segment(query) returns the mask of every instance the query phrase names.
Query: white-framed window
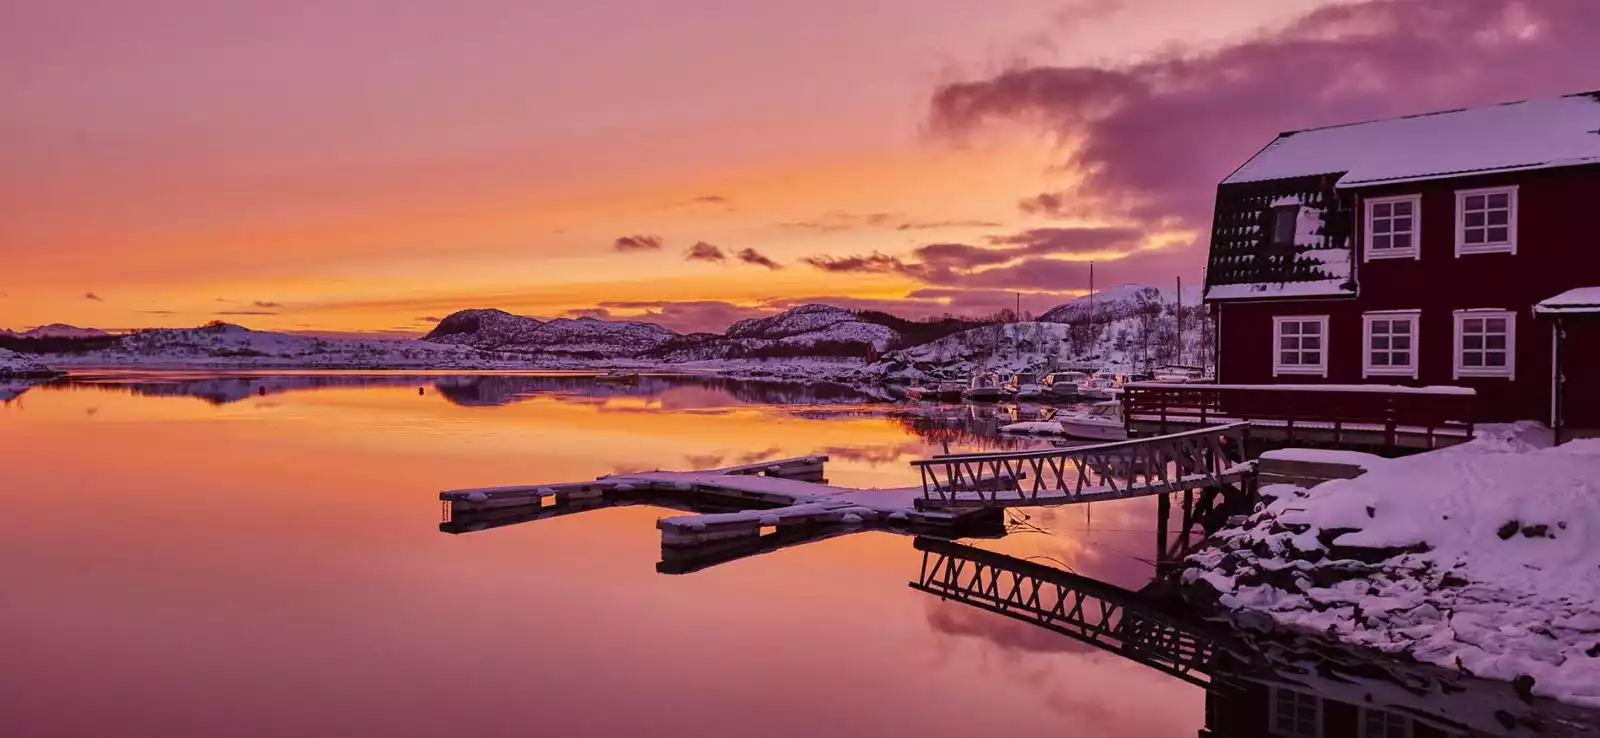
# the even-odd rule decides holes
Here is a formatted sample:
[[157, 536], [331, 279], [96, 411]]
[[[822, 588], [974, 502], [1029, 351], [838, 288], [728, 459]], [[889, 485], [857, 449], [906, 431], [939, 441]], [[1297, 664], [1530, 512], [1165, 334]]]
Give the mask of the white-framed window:
[[1365, 202], [1365, 259], [1400, 258], [1420, 259], [1420, 212], [1421, 198], [1417, 195], [1370, 199]]
[[1418, 340], [1420, 311], [1416, 310], [1364, 313], [1364, 345], [1363, 376], [1396, 376], [1418, 378]]
[[1321, 738], [1321, 699], [1315, 695], [1281, 687], [1274, 687], [1270, 708], [1270, 729], [1274, 734], [1288, 738]]
[[1402, 715], [1372, 708], [1362, 708], [1361, 738], [1412, 738], [1411, 720]]
[[1327, 345], [1329, 316], [1276, 316], [1274, 320], [1274, 375], [1293, 374], [1327, 376], [1328, 356]]
[[1454, 377], [1500, 377], [1514, 379], [1516, 314], [1503, 310], [1464, 310], [1455, 312]]
[[1518, 194], [1516, 187], [1456, 191], [1456, 254], [1501, 253], [1516, 254]]

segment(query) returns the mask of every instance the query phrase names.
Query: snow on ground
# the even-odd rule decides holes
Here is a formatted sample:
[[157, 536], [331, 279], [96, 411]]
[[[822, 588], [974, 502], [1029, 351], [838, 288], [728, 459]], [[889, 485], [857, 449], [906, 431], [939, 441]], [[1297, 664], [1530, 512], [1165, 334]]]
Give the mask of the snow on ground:
[[501, 357], [469, 347], [408, 340], [367, 339], [333, 339], [245, 329], [236, 325], [219, 323], [199, 328], [185, 329], [151, 329], [126, 336], [114, 347], [77, 353], [50, 354], [50, 361], [59, 366], [223, 367], [228, 368], [493, 368], [513, 365]]
[[31, 357], [5, 349], [0, 349], [0, 378], [46, 378], [60, 374]]
[[1368, 464], [1369, 471], [1357, 479], [1329, 481], [1309, 490], [1285, 485], [1263, 487], [1263, 496], [1276, 498], [1240, 526], [1218, 534], [1215, 545], [1192, 556], [1183, 579], [1194, 595], [1230, 610], [1265, 615], [1281, 626], [1321, 633], [1349, 642], [1494, 679], [1534, 678], [1534, 693], [1589, 706], [1600, 706], [1600, 440], [1577, 441], [1550, 448], [1548, 431], [1533, 423], [1487, 427], [1476, 441], [1447, 449]]

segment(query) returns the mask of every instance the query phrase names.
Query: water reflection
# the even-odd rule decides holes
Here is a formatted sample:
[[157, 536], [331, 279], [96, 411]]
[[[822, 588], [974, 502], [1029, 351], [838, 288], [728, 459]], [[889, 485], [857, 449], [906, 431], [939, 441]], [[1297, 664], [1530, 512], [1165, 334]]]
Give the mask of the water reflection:
[[1474, 679], [1459, 673], [1358, 650], [1309, 635], [1253, 629], [1227, 619], [1204, 619], [1191, 612], [1166, 579], [1155, 579], [1137, 592], [1040, 563], [948, 541], [920, 538], [914, 543], [924, 556], [911, 588], [1000, 618], [929, 617], [931, 627], [984, 639], [1002, 647], [1041, 651], [1100, 650], [1207, 689], [1204, 736], [1216, 738], [1286, 736], [1398, 736], [1414, 738], [1461, 736], [1586, 736], [1600, 729], [1600, 713], [1544, 699], [1520, 699], [1508, 683]]

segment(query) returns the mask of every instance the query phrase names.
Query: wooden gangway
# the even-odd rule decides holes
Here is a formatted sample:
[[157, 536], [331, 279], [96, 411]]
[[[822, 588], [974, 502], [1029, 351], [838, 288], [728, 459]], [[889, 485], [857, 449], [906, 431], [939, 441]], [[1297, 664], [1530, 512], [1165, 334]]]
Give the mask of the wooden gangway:
[[921, 570], [911, 588], [1020, 621], [1079, 640], [1201, 687], [1212, 681], [1212, 667], [1220, 638], [1192, 618], [1165, 610], [1151, 597], [1046, 565], [956, 543], [919, 537], [914, 546], [923, 552]]
[[1186, 492], [1205, 488], [1246, 487], [1253, 474], [1253, 465], [1244, 462], [1243, 454], [1252, 424], [1241, 422], [1162, 436], [1075, 447], [1029, 451], [941, 455], [911, 462], [921, 473], [923, 493], [916, 507], [927, 510], [981, 507], [1047, 506]]

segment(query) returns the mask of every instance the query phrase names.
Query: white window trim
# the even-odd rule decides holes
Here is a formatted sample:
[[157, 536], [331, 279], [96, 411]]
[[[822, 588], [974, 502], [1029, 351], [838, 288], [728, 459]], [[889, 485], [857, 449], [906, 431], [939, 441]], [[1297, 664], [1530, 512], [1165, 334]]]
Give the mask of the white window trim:
[[1314, 738], [1323, 738], [1323, 699], [1319, 696], [1297, 689], [1274, 686], [1269, 693], [1268, 698], [1269, 712], [1267, 729], [1270, 734], [1276, 736], [1287, 736], [1287, 738], [1301, 738], [1300, 736], [1282, 733], [1277, 728], [1279, 713], [1277, 695], [1277, 691], [1285, 691], [1305, 696], [1310, 696], [1314, 699], [1313, 723], [1315, 727]]
[[[1363, 314], [1363, 342], [1362, 349], [1363, 379], [1374, 376], [1419, 378], [1419, 352], [1420, 310], [1370, 311]], [[1374, 320], [1392, 320], [1399, 318], [1411, 318], [1411, 347], [1410, 351], [1411, 363], [1408, 367], [1374, 366], [1371, 362], [1372, 324]]]
[[[1516, 312], [1499, 309], [1472, 309], [1454, 311], [1454, 332], [1452, 363], [1454, 380], [1469, 377], [1503, 378], [1515, 382], [1516, 352]], [[1469, 318], [1504, 318], [1507, 322], [1506, 345], [1506, 366], [1498, 368], [1478, 367], [1463, 367], [1461, 360], [1463, 345], [1463, 321]]]
[[1361, 738], [1387, 738], [1387, 736], [1369, 736], [1367, 717], [1367, 712], [1382, 712], [1402, 719], [1403, 731], [1404, 738], [1411, 738], [1414, 734], [1414, 720], [1407, 715], [1403, 713], [1362, 706], [1360, 714], [1358, 732]]
[[[1466, 255], [1501, 253], [1516, 254], [1518, 241], [1518, 222], [1520, 218], [1520, 206], [1518, 194], [1518, 186], [1512, 186], [1456, 190], [1455, 225], [1455, 254], [1457, 258]], [[1509, 213], [1507, 228], [1509, 243], [1489, 245], [1474, 245], [1470, 246], [1465, 243], [1465, 200], [1468, 196], [1496, 194], [1508, 193]]]
[[[1273, 376], [1291, 375], [1327, 377], [1330, 351], [1329, 326], [1329, 315], [1287, 315], [1273, 317], [1272, 346], [1272, 356]], [[1321, 324], [1321, 336], [1320, 365], [1316, 366], [1297, 365], [1287, 366], [1281, 364], [1281, 324], [1286, 321], [1306, 322], [1317, 321]]]
[[[1421, 195], [1405, 195], [1398, 196], [1366, 199], [1363, 205], [1363, 262], [1375, 260], [1405, 258], [1420, 260], [1420, 246], [1422, 234], [1421, 222]], [[1372, 211], [1375, 204], [1410, 202], [1413, 206], [1413, 215], [1412, 246], [1407, 249], [1388, 249], [1376, 254], [1372, 245]]]

